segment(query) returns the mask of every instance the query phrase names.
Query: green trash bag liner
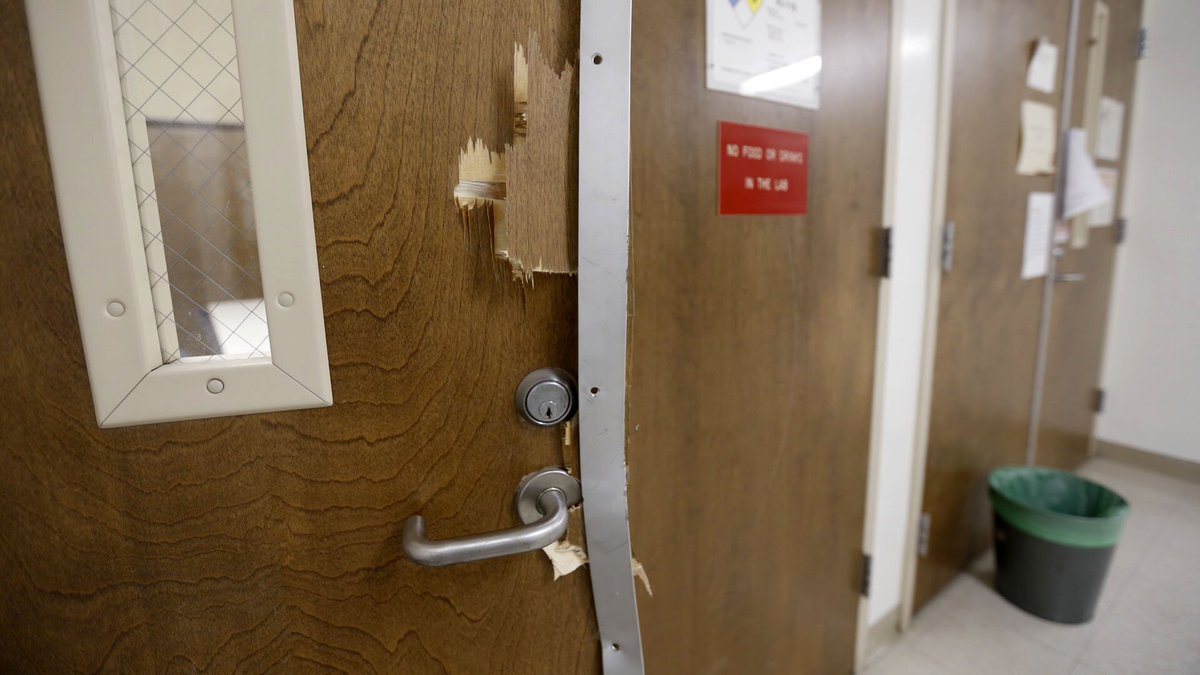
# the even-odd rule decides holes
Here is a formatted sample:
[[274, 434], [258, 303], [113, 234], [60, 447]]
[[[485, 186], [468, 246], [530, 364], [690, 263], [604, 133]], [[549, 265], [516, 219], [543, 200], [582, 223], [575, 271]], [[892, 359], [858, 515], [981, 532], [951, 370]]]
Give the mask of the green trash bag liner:
[[988, 478], [990, 499], [996, 514], [1018, 529], [1051, 542], [1073, 547], [1096, 548], [1115, 546], [1120, 536], [1123, 525], [1130, 512], [1130, 506], [1121, 496], [1102, 486], [1067, 472], [1035, 467], [1007, 467], [992, 471]]

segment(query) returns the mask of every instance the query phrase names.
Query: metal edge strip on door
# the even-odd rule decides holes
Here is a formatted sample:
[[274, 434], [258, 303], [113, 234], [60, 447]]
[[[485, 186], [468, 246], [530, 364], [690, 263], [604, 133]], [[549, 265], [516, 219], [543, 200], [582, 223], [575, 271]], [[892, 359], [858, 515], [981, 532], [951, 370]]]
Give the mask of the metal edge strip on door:
[[645, 672], [634, 585], [627, 496], [625, 409], [629, 266], [631, 61], [632, 0], [581, 0], [579, 111], [579, 183], [578, 368], [580, 399], [580, 460], [588, 557], [604, 672], [610, 675]]
[[1068, 173], [1070, 169], [1068, 160], [1069, 134], [1071, 127], [1078, 33], [1081, 9], [1079, 0], [1071, 0], [1060, 111], [1058, 161], [1055, 191], [1055, 224], [1048, 233], [1050, 254], [1043, 284], [1042, 302], [1039, 321], [1036, 346], [1033, 384], [1025, 450], [1025, 464], [1031, 466], [1035, 464], [1041, 423], [1051, 324], [1053, 316], [1053, 297], [1059, 259], [1062, 254], [1062, 248], [1056, 241], [1058, 226], [1068, 221], [1064, 216]]

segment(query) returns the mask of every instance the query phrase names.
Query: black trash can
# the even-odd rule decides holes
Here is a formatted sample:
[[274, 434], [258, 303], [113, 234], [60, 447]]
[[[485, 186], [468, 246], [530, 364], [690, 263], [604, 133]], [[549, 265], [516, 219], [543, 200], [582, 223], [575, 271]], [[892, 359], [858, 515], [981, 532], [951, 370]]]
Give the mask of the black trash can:
[[993, 509], [996, 564], [996, 590], [1019, 608], [1045, 619], [1066, 624], [1086, 623], [1092, 619], [1112, 555], [1130, 511], [1127, 501], [1107, 488], [1067, 472], [1035, 467], [1007, 467], [989, 473], [989, 494]]

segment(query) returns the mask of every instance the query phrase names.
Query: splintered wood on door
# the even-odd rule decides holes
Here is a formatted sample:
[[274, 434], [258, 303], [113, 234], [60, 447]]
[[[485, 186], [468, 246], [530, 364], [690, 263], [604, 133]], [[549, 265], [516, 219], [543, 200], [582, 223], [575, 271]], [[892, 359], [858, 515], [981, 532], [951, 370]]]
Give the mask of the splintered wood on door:
[[574, 274], [577, 270], [578, 83], [573, 66], [568, 62], [561, 72], [547, 64], [536, 35], [529, 36], [527, 58], [524, 46], [515, 45], [513, 71], [513, 140], [497, 150], [472, 137], [459, 157], [459, 182], [454, 191], [464, 226], [472, 236], [490, 238], [493, 255], [507, 262], [514, 277], [528, 283], [536, 273]]
[[0, 268], [4, 387], [0, 392], [0, 672], [288, 672], [485, 673], [598, 672], [598, 644], [586, 572], [557, 580], [541, 553], [442, 569], [421, 568], [402, 558], [400, 532], [406, 517], [421, 512], [438, 539], [514, 526], [512, 491], [526, 473], [563, 462], [558, 430], [524, 427], [513, 412], [512, 392], [527, 371], [575, 361], [575, 280], [559, 274], [524, 288], [483, 264], [461, 225], [452, 194], [463, 139], [474, 137], [496, 147], [511, 132], [512, 46], [536, 31], [546, 62], [560, 68], [578, 55], [578, 5], [549, 0], [441, 2], [297, 2], [299, 53], [327, 336], [336, 404], [331, 408], [100, 431], [96, 426], [58, 224], [26, 27], [20, 0], [2, 0], [0, 21]]
[[[874, 242], [882, 213], [890, 15], [887, 0], [828, 1], [822, 5], [820, 111], [807, 110], [705, 90], [705, 3], [692, 0], [659, 0], [634, 3], [633, 63], [630, 378], [627, 421], [632, 545], [654, 585], [654, 595], [638, 594], [647, 670], [652, 673], [849, 673], [853, 663], [871, 410], [878, 287]], [[809, 135], [808, 211], [806, 216], [718, 216], [718, 125], [723, 120]]]

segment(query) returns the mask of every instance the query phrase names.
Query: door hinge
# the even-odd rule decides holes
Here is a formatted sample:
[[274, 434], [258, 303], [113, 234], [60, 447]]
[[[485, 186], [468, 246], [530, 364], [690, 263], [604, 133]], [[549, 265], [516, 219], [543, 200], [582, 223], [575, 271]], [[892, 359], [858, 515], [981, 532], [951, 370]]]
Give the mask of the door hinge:
[[1104, 388], [1098, 387], [1094, 390], [1093, 407], [1093, 411], [1098, 414], [1103, 412], [1104, 409], [1106, 393]]
[[881, 236], [880, 253], [881, 257], [880, 262], [880, 273], [883, 278], [890, 278], [892, 265], [892, 249], [893, 251], [892, 236], [893, 228], [888, 226], [884, 226], [881, 231]]
[[931, 515], [927, 512], [922, 513], [919, 521], [918, 532], [917, 551], [919, 556], [924, 557], [928, 556], [931, 521]]
[[1148, 29], [1144, 27], [1139, 29], [1136, 46], [1136, 51], [1135, 55], [1138, 60], [1145, 58], [1148, 46]]
[[953, 220], [946, 223], [943, 233], [942, 240], [941, 266], [944, 273], [952, 272], [954, 261], [955, 233], [956, 224]]
[[1124, 243], [1127, 235], [1127, 219], [1123, 217], [1116, 219], [1114, 233], [1115, 243], [1120, 244]]
[[870, 598], [872, 565], [872, 556], [864, 552], [861, 557], [860, 578], [860, 593], [865, 598]]

